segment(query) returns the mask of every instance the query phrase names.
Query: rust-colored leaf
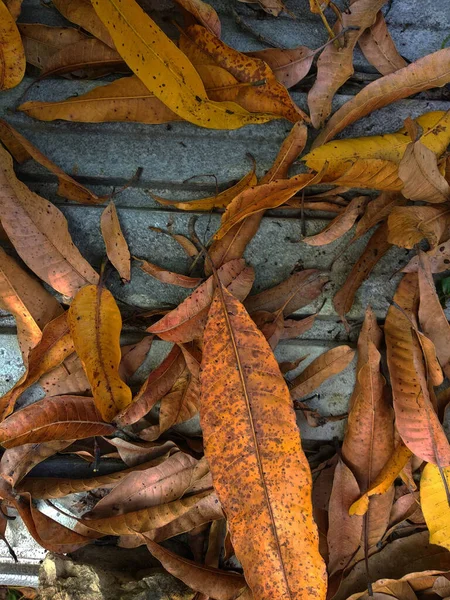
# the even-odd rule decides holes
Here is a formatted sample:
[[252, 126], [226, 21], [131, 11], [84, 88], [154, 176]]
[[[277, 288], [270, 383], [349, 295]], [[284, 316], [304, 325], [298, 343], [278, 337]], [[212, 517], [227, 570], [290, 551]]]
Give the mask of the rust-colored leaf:
[[76, 352], [80, 358], [88, 379], [91, 385], [96, 406], [105, 421], [112, 421], [118, 412], [125, 409], [132, 401], [131, 390], [120, 377], [118, 370], [121, 358], [120, 343], [120, 335], [122, 324], [120, 312], [111, 293], [101, 286], [90, 285], [83, 288], [78, 292], [73, 301], [68, 312], [68, 321]]
[[368, 200], [367, 196], [357, 196], [351, 200], [343, 212], [342, 212], [337, 216], [320, 232], [314, 235], [305, 237], [301, 240], [308, 245], [317, 246], [325, 245], [335, 241], [341, 237], [351, 229], [357, 219], [363, 212]]
[[116, 447], [120, 457], [127, 466], [135, 466], [151, 460], [162, 457], [166, 458], [172, 453], [178, 451], [176, 444], [172, 441], [156, 442], [130, 442], [120, 438], [109, 438], [108, 443]]
[[25, 54], [20, 34], [16, 24], [15, 19], [2, 0], [0, 1], [0, 90], [7, 90], [15, 87], [21, 82], [24, 76], [26, 67]]
[[131, 277], [131, 261], [129, 249], [121, 228], [116, 208], [114, 203], [110, 202], [106, 209], [102, 213], [100, 221], [102, 236], [106, 246], [106, 250], [108, 258], [119, 274], [123, 281], [129, 282]]
[[[196, 338], [201, 337], [214, 292], [214, 281], [212, 276], [201, 285], [183, 302], [175, 309], [166, 315], [155, 324], [150, 327], [148, 331], [156, 334], [164, 340], [178, 342], [188, 342]], [[218, 270], [218, 275], [221, 281], [233, 295], [243, 300], [248, 294], [253, 284], [254, 278], [254, 270], [246, 265], [244, 259], [237, 259], [226, 263]]]
[[153, 335], [147, 335], [137, 343], [121, 347], [121, 362], [119, 368], [119, 373], [122, 379], [127, 380], [135, 373], [145, 360], [151, 348], [154, 337]]
[[394, 302], [388, 311], [384, 328], [387, 348], [387, 357], [392, 389], [397, 430], [406, 446], [419, 457], [440, 466], [450, 466], [450, 446], [430, 399], [422, 350], [415, 332], [418, 295], [418, 283], [416, 274], [412, 273], [404, 276], [400, 283], [394, 296]]
[[214, 485], [227, 516], [234, 548], [256, 600], [279, 598], [325, 598], [326, 586], [324, 565], [318, 551], [318, 535], [312, 516], [310, 471], [303, 453], [289, 393], [270, 348], [238, 300], [222, 286], [216, 292], [205, 331], [201, 383], [201, 421], [205, 442], [205, 454], [211, 469]]
[[17, 252], [29, 268], [52, 287], [70, 298], [85, 284], [98, 282], [98, 275], [75, 247], [68, 230], [67, 221], [59, 209], [33, 192], [15, 177], [11, 158], [7, 151], [0, 148], [1, 167], [0, 172], [0, 216], [2, 224]]
[[310, 329], [314, 324], [317, 316], [318, 315], [314, 314], [299, 320], [291, 319], [284, 320], [284, 327], [281, 333], [281, 339], [290, 339], [298, 337]]
[[278, 344], [284, 327], [284, 320], [282, 314], [276, 314], [265, 311], [257, 311], [251, 315], [251, 316], [256, 325], [268, 342], [271, 348], [274, 350]]
[[441, 203], [450, 200], [450, 186], [443, 175], [439, 172], [436, 155], [419, 140], [408, 145], [404, 155], [399, 165], [399, 176], [404, 183], [402, 194], [407, 198], [416, 201], [425, 201], [431, 203]]
[[92, 398], [72, 396], [62, 396], [50, 398], [44, 398], [14, 413], [0, 424], [0, 442], [4, 448], [10, 448], [28, 443], [37, 443], [49, 441], [69, 440], [86, 438], [96, 435], [107, 435], [114, 432], [114, 427], [107, 423], [103, 422], [100, 415], [96, 409]]
[[201, 0], [175, 0], [181, 7], [190, 13], [212, 34], [220, 38], [221, 32], [221, 24], [217, 13], [211, 5]]
[[367, 61], [372, 65], [383, 75], [387, 75], [407, 66], [407, 63], [399, 53], [389, 32], [383, 14], [380, 10], [374, 24], [363, 32], [358, 41], [360, 47]]
[[309, 72], [315, 56], [316, 52], [305, 46], [300, 46], [290, 49], [271, 48], [247, 53], [248, 55], [262, 60], [268, 64], [277, 80], [288, 89], [301, 81]]
[[355, 96], [334, 113], [323, 130], [315, 140], [313, 148], [323, 144], [332, 138], [350, 124], [375, 110], [401, 99], [425, 90], [436, 87], [441, 87], [450, 81], [450, 71], [448, 67], [450, 52], [448, 47], [421, 58], [407, 66], [368, 84]]
[[56, 0], [52, 3], [60, 13], [68, 20], [84, 29], [100, 40], [108, 46], [114, 49], [114, 43], [108, 31], [97, 15], [90, 1], [91, 0]]
[[147, 274], [164, 283], [174, 285], [185, 288], [193, 288], [199, 285], [204, 280], [199, 277], [192, 277], [176, 273], [173, 272], [158, 266], [143, 259], [139, 259], [135, 259], [140, 261], [140, 268]]
[[450, 210], [444, 206], [402, 206], [394, 208], [388, 218], [388, 227], [389, 229], [388, 240], [391, 244], [406, 248], [411, 249], [417, 244], [425, 238], [433, 248], [439, 244], [441, 239], [446, 232], [450, 221]]
[[27, 64], [28, 63], [42, 70], [51, 56], [60, 49], [86, 39], [86, 35], [77, 29], [69, 27], [53, 27], [38, 23], [19, 23], [18, 28], [21, 35], [24, 46]]
[[313, 360], [311, 364], [306, 367], [303, 372], [290, 382], [290, 392], [292, 397], [300, 400], [308, 395], [322, 384], [328, 378], [339, 373], [349, 365], [355, 356], [355, 351], [348, 346], [342, 345], [329, 350]]
[[370, 229], [388, 217], [394, 208], [406, 204], [406, 198], [397, 192], [382, 192], [378, 197], [370, 201], [366, 207], [364, 213], [356, 226], [353, 241], [355, 241], [364, 235]]

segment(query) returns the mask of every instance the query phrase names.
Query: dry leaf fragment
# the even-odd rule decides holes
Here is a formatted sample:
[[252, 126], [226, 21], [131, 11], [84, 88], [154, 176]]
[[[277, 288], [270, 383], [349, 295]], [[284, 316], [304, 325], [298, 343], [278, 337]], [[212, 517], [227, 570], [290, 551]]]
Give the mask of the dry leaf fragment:
[[296, 399], [301, 399], [308, 395], [322, 384], [328, 378], [339, 373], [347, 367], [352, 361], [355, 355], [355, 351], [348, 346], [342, 345], [331, 349], [313, 360], [311, 364], [306, 367], [303, 372], [290, 382], [290, 392], [292, 397]]
[[275, 314], [265, 311], [258, 311], [251, 314], [251, 318], [264, 336], [272, 349], [275, 349], [281, 337], [284, 326], [284, 320], [282, 314], [280, 315]]
[[39, 383], [48, 397], [63, 395], [86, 395], [88, 392], [91, 393], [91, 388], [80, 361], [77, 361], [76, 366], [72, 369], [68, 368], [66, 360], [65, 362], [40, 378]]
[[121, 358], [120, 343], [120, 336], [122, 321], [119, 309], [111, 293], [101, 286], [90, 285], [81, 289], [74, 298], [68, 312], [68, 321], [76, 352], [80, 358], [93, 391], [93, 395], [96, 406], [105, 421], [112, 421], [118, 412], [126, 408], [132, 401], [131, 389], [123, 382], [119, 375], [118, 370]]
[[277, 80], [288, 89], [294, 86], [302, 80], [308, 74], [314, 59], [316, 52], [305, 46], [300, 46], [290, 49], [271, 48], [247, 53], [248, 55], [262, 60], [268, 64]]
[[9, 11], [14, 19], [15, 21], [20, 16], [22, 5], [23, 0], [5, 0], [4, 2]]
[[26, 57], [26, 62], [41, 69], [44, 69], [49, 58], [60, 49], [86, 39], [86, 35], [77, 29], [70, 27], [53, 27], [38, 23], [20, 23], [17, 25], [21, 35]]
[[[429, 463], [426, 466], [422, 473], [420, 484], [420, 499], [421, 505], [427, 526], [430, 533], [430, 543], [445, 547], [450, 551], [450, 508], [448, 500], [448, 488], [450, 485], [450, 468], [446, 467], [441, 473], [439, 469], [436, 465]], [[443, 477], [446, 479], [447, 486], [444, 486]]]
[[102, 213], [100, 223], [102, 236], [106, 246], [106, 250], [108, 258], [116, 269], [124, 282], [129, 282], [131, 278], [131, 257], [126, 240], [122, 232], [115, 204], [111, 201]]
[[387, 75], [407, 66], [407, 63], [399, 53], [392, 38], [389, 33], [383, 13], [379, 11], [374, 24], [363, 32], [358, 41], [360, 47], [367, 61], [371, 64], [383, 75]]
[[378, 197], [370, 201], [367, 206], [364, 213], [356, 226], [355, 233], [352, 241], [355, 241], [361, 237], [374, 226], [388, 217], [394, 208], [394, 207], [406, 204], [406, 199], [400, 194], [396, 192], [382, 192]]
[[140, 261], [140, 268], [147, 274], [164, 283], [174, 285], [185, 288], [193, 288], [202, 283], [203, 279], [198, 277], [192, 277], [172, 272], [147, 261], [143, 259], [139, 259], [135, 258]]
[[298, 337], [310, 329], [314, 324], [318, 314], [314, 314], [299, 320], [291, 319], [285, 319], [283, 325], [284, 325], [283, 329], [281, 333], [281, 339], [290, 339]]
[[90, 0], [56, 0], [53, 3], [57, 10], [68, 20], [84, 29], [100, 40], [109, 47], [114, 48], [114, 43], [106, 28], [97, 15]]
[[214, 485], [227, 516], [236, 556], [243, 566], [247, 580], [256, 600], [293, 597], [310, 599], [312, 591], [316, 598], [326, 598], [325, 567], [318, 551], [318, 535], [312, 516], [310, 471], [303, 453], [290, 396], [275, 359], [263, 335], [258, 330], [239, 301], [221, 286], [216, 291], [205, 331], [201, 381], [201, 423], [205, 441], [205, 454], [211, 469]]
[[392, 191], [400, 191], [404, 185], [398, 174], [398, 164], [388, 160], [366, 158], [368, 159], [358, 159], [349, 167], [347, 171], [335, 179], [325, 176], [323, 182], [333, 183], [333, 185], [343, 186], [347, 186]]
[[275, 17], [278, 17], [285, 8], [284, 3], [280, 0], [239, 0], [240, 2], [254, 4], [258, 4], [261, 9]]
[[375, 110], [401, 99], [425, 90], [436, 87], [441, 87], [450, 81], [450, 70], [448, 66], [450, 58], [450, 48], [445, 48], [424, 57], [397, 71], [368, 84], [355, 96], [334, 113], [323, 130], [316, 139], [313, 145], [314, 148], [328, 141], [350, 124]]
[[153, 335], [147, 335], [137, 343], [121, 347], [121, 362], [119, 368], [119, 373], [122, 379], [127, 380], [138, 370], [147, 357], [152, 345], [154, 337]]
[[61, 397], [45, 398], [15, 412], [0, 424], [0, 442], [4, 448], [11, 448], [22, 444], [64, 440], [80, 439], [100, 435], [108, 435], [114, 432], [114, 427], [107, 423], [103, 422], [99, 413], [96, 408], [92, 398], [72, 396], [59, 396]]
[[214, 35], [220, 38], [221, 32], [221, 25], [218, 14], [212, 6], [202, 0], [175, 0], [180, 6], [190, 13], [205, 27]]
[[409, 144], [399, 165], [399, 176], [404, 183], [402, 194], [407, 198], [416, 201], [424, 201], [432, 203], [441, 203], [450, 200], [450, 185], [439, 171], [435, 154], [419, 141]]
[[392, 244], [406, 248], [411, 249], [417, 244], [425, 238], [429, 243], [432, 248], [438, 245], [443, 236], [447, 232], [450, 221], [450, 210], [443, 206], [402, 206], [394, 208], [388, 218], [388, 230], [389, 228], [388, 241]]
[[[450, 268], [450, 239], [430, 249], [427, 253], [426, 252], [432, 273], [438, 273], [446, 271]], [[419, 256], [414, 256], [402, 270], [404, 272], [417, 272], [419, 263]]]
[[7, 90], [15, 87], [21, 82], [24, 76], [26, 64], [25, 54], [20, 34], [14, 18], [2, 0], [0, 0], [0, 90]]
[[303, 237], [302, 242], [303, 242], [309, 245], [316, 246], [326, 245], [335, 241], [347, 233], [352, 227], [357, 219], [362, 213], [368, 201], [368, 196], [358, 196], [353, 198], [342, 213], [337, 216], [320, 232], [312, 236]]

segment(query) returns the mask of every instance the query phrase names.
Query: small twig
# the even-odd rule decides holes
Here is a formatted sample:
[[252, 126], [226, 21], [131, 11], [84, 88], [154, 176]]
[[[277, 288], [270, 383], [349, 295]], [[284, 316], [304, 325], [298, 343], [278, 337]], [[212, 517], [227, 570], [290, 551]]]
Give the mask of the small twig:
[[138, 167], [135, 173], [128, 181], [128, 182], [118, 189], [117, 190], [114, 188], [108, 199], [111, 200], [135, 183], [140, 179], [143, 171], [143, 167]]
[[235, 20], [236, 24], [244, 30], [248, 32], [252, 35], [259, 41], [263, 44], [276, 48], [286, 49], [287, 48], [278, 43], [270, 39], [255, 31], [232, 6], [231, 11]]
[[0, 539], [2, 539], [6, 545], [11, 556], [16, 563], [20, 562], [19, 561], [17, 556], [14, 550], [7, 539], [3, 534], [2, 536], [1, 534]]

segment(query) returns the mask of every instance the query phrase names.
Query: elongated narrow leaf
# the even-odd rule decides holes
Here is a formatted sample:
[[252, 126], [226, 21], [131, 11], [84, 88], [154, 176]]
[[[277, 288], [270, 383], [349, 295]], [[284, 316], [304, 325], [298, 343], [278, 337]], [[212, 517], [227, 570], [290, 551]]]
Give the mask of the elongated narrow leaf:
[[396, 192], [382, 192], [378, 197], [368, 203], [364, 213], [356, 226], [353, 241], [358, 239], [373, 227], [388, 217], [394, 208], [406, 204], [407, 200], [400, 194]]
[[131, 403], [132, 397], [131, 390], [120, 377], [118, 371], [121, 358], [120, 343], [120, 335], [122, 323], [120, 312], [111, 293], [102, 286], [86, 286], [79, 291], [71, 304], [68, 314], [68, 322], [76, 351], [80, 358], [93, 391], [94, 400], [97, 408], [105, 421], [112, 421], [119, 411], [123, 410]]
[[268, 344], [240, 303], [222, 286], [216, 292], [205, 331], [201, 383], [201, 422], [205, 443], [205, 454], [211, 469], [214, 485], [227, 516], [236, 555], [243, 566], [246, 578], [256, 600], [279, 598], [310, 598], [312, 589], [316, 598], [324, 598], [326, 593], [324, 565], [318, 551], [318, 535], [312, 516], [310, 471], [301, 448], [301, 443], [288, 390]]
[[384, 329], [386, 338], [388, 364], [392, 388], [397, 429], [405, 445], [420, 458], [443, 467], [450, 465], [450, 445], [430, 399], [426, 377], [425, 366], [421, 348], [415, 332], [418, 295], [418, 283], [416, 274], [412, 273], [404, 276], [400, 283], [394, 296], [394, 303], [388, 310]]
[[385, 76], [367, 85], [358, 94], [336, 111], [314, 143], [314, 147], [320, 146], [332, 138], [350, 124], [375, 110], [401, 99], [425, 90], [435, 87], [441, 87], [450, 81], [450, 71], [449, 67], [450, 53], [449, 47], [426, 56], [395, 72]]
[[148, 355], [152, 346], [154, 336], [150, 335], [147, 335], [135, 344], [126, 345], [121, 347], [121, 362], [119, 368], [119, 373], [122, 378], [127, 381], [139, 368], [143, 363]]
[[315, 322], [317, 315], [315, 314], [299, 320], [291, 319], [284, 320], [283, 326], [283, 330], [281, 333], [281, 339], [292, 339], [298, 337], [310, 329], [311, 329]]
[[81, 255], [72, 242], [65, 217], [54, 205], [29, 190], [27, 186], [17, 179], [13, 170], [12, 159], [6, 151], [0, 148], [1, 167], [0, 174], [0, 216], [3, 226], [20, 257], [38, 276], [56, 290], [71, 298], [85, 284], [98, 282], [98, 275]]
[[90, 0], [55, 0], [54, 5], [56, 8], [66, 19], [79, 26], [90, 33], [95, 37], [99, 39], [112, 48], [114, 48], [114, 43], [106, 28], [97, 16]]
[[363, 32], [358, 41], [361, 49], [366, 59], [383, 75], [387, 75], [407, 66], [407, 63], [399, 53], [392, 38], [389, 33], [383, 13], [380, 11], [377, 16], [375, 23]]
[[[445, 468], [441, 473], [435, 464], [426, 464], [426, 466], [422, 473], [420, 484], [420, 494], [421, 506], [430, 535], [430, 543], [445, 547], [450, 551], [450, 509], [447, 491], [450, 485], [450, 468]], [[447, 483], [447, 490], [443, 480], [443, 475]]]
[[376, 159], [369, 158], [365, 159], [358, 159], [349, 167], [347, 171], [336, 179], [326, 176], [322, 180], [338, 186], [355, 186], [363, 188], [392, 191], [400, 191], [403, 187], [403, 183], [398, 174], [398, 165], [392, 161], [381, 159]]
[[14, 18], [9, 11], [6, 5], [0, 0], [0, 90], [6, 90], [16, 87], [21, 81], [25, 73], [25, 54], [20, 34], [18, 30]]
[[187, 120], [203, 127], [219, 129], [235, 129], [251, 123], [260, 123], [271, 120], [274, 116], [250, 114], [233, 102], [214, 102], [208, 99], [202, 80], [191, 63], [183, 53], [162, 31], [134, 0], [124, 3], [117, 4], [111, 0], [98, 0], [94, 5], [95, 11], [106, 26], [119, 53], [131, 69], [137, 75], [150, 91], [175, 113]]
[[87, 36], [77, 29], [70, 27], [54, 27], [38, 23], [19, 23], [18, 28], [22, 38], [27, 62], [41, 69], [45, 67], [48, 59], [56, 52], [63, 47], [74, 44], [85, 39]]
[[6, 448], [11, 448], [23, 444], [51, 441], [81, 439], [97, 435], [107, 435], [114, 432], [114, 427], [107, 423], [103, 422], [91, 398], [72, 396], [60, 396], [41, 400], [14, 413], [0, 424], [0, 443]]
[[140, 267], [142, 271], [164, 283], [165, 283], [191, 289], [199, 285], [204, 280], [201, 278], [188, 276], [170, 271], [145, 260], [141, 259], [138, 259], [141, 263]]
[[123, 234], [115, 206], [112, 201], [102, 213], [100, 222], [102, 235], [106, 246], [107, 255], [109, 259], [118, 272], [123, 281], [129, 282], [131, 277], [131, 260], [128, 245]]
[[368, 198], [364, 196], [358, 196], [353, 198], [344, 211], [337, 216], [320, 232], [314, 235], [305, 237], [301, 240], [308, 245], [317, 246], [325, 245], [335, 241], [341, 237], [351, 229], [357, 219], [362, 213], [368, 200]]

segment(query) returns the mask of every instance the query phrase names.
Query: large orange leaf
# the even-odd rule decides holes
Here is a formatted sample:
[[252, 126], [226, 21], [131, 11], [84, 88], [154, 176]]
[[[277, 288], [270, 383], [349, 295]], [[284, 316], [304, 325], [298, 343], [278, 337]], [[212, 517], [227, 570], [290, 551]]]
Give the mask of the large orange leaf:
[[232, 541], [255, 600], [325, 598], [326, 585], [324, 564], [318, 550], [318, 535], [312, 516], [310, 470], [303, 453], [289, 393], [276, 361], [267, 342], [239, 301], [221, 286], [216, 291], [205, 331], [201, 381], [201, 423], [204, 434], [205, 454], [209, 462], [215, 487], [228, 519]]
[[120, 336], [122, 321], [119, 309], [111, 293], [100, 285], [98, 286], [91, 285], [83, 288], [79, 291], [72, 302], [68, 314], [68, 321], [75, 349], [82, 362], [85, 371], [92, 388], [95, 403], [104, 420], [112, 421], [119, 411], [123, 410], [132, 402], [132, 394], [130, 389], [120, 377], [118, 370], [121, 358], [120, 343]]
[[416, 334], [416, 317], [418, 297], [418, 287], [417, 274], [412, 273], [404, 276], [400, 283], [394, 296], [394, 303], [390, 307], [386, 316], [385, 331], [388, 364], [392, 388], [397, 429], [403, 441], [411, 451], [422, 459], [442, 467], [450, 465], [450, 445], [430, 399], [422, 350]]
[[8, 90], [18, 85], [21, 81], [25, 73], [25, 54], [19, 31], [13, 17], [2, 0], [0, 0], [0, 90]]

